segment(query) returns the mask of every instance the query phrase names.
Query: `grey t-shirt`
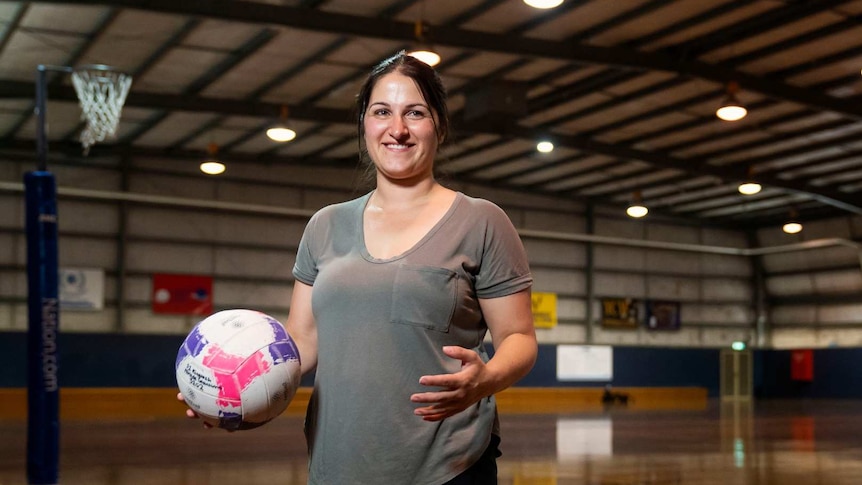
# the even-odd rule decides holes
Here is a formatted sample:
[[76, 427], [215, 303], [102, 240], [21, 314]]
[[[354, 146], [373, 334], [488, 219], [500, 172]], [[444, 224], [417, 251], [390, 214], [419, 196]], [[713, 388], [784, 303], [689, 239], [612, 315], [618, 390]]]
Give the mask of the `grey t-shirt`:
[[453, 345], [473, 349], [488, 361], [483, 342], [487, 329], [477, 299], [500, 297], [526, 289], [532, 284], [526, 253], [514, 227], [504, 212], [493, 203], [458, 193], [448, 212], [415, 246], [399, 256], [387, 259], [374, 259], [366, 250], [362, 220], [369, 194], [354, 200], [326, 207], [311, 218], [300, 243], [293, 275], [300, 281], [313, 286], [312, 306], [318, 332], [318, 359], [314, 388], [305, 425], [310, 454], [309, 484], [442, 484], [474, 464], [486, 448], [496, 421], [496, 406], [492, 395], [458, 414], [439, 422], [426, 422], [412, 412], [421, 405], [410, 402], [410, 394], [434, 389], [419, 385], [420, 376], [458, 372], [461, 363], [442, 354], [442, 346]]

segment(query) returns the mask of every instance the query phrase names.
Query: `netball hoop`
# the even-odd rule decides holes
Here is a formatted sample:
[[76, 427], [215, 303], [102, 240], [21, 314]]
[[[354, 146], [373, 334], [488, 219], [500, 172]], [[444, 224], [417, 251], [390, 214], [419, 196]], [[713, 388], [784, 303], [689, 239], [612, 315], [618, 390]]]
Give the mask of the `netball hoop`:
[[37, 170], [26, 173], [24, 177], [26, 214], [28, 321], [27, 337], [28, 381], [27, 475], [29, 485], [58, 484], [59, 458], [59, 352], [60, 314], [59, 293], [57, 188], [54, 175], [47, 170], [48, 152], [47, 127], [47, 71], [70, 73], [82, 110], [82, 119], [87, 122], [80, 139], [86, 155], [92, 145], [114, 135], [120, 118], [120, 114], [131, 84], [131, 77], [102, 65], [86, 66], [79, 69], [41, 65], [37, 67], [35, 111], [37, 119], [36, 134]]
[[80, 134], [80, 141], [86, 154], [91, 146], [108, 138], [115, 136], [122, 110], [132, 82], [132, 76], [116, 71], [104, 65], [90, 65], [77, 68], [71, 72], [72, 81], [82, 110], [82, 120], [86, 121], [86, 126]]

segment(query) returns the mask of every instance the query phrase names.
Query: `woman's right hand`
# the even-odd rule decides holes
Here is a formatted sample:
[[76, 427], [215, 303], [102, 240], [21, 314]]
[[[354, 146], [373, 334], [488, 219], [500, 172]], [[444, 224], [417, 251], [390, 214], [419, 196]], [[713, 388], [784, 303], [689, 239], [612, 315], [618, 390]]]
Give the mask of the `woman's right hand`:
[[[185, 413], [188, 418], [199, 419], [198, 414], [194, 412], [191, 408], [187, 408]], [[181, 402], [185, 403], [184, 397], [178, 392], [177, 396], [177, 400]], [[202, 425], [206, 428], [212, 428], [213, 426], [205, 421]]]

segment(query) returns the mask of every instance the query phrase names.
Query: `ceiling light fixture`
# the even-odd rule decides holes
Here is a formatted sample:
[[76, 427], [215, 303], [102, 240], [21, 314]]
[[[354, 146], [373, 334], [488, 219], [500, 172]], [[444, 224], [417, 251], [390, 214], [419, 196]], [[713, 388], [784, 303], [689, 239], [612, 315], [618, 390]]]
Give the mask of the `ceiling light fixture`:
[[789, 220], [783, 225], [782, 229], [785, 233], [790, 234], [796, 234], [802, 231], [803, 226], [798, 221], [798, 214], [795, 209], [791, 209], [790, 214]]
[[746, 181], [742, 183], [738, 186], [738, 190], [741, 194], [746, 195], [753, 195], [758, 193], [762, 190], [762, 186], [754, 180], [754, 171], [753, 167], [750, 167], [747, 172]]
[[746, 182], [738, 185], [738, 190], [741, 194], [746, 195], [753, 195], [759, 193], [762, 189], [761, 185], [755, 182]]
[[210, 143], [207, 148], [208, 156], [200, 165], [201, 172], [210, 175], [217, 175], [223, 173], [226, 169], [225, 165], [220, 161], [216, 157], [218, 150], [218, 145], [215, 143]]
[[783, 231], [788, 234], [796, 234], [802, 231], [802, 225], [797, 222], [788, 222], [783, 225]]
[[762, 186], [759, 183], [751, 181], [753, 182], [744, 182], [738, 186], [738, 190], [741, 194], [746, 195], [753, 195], [758, 193], [762, 190]]
[[297, 134], [293, 129], [289, 128], [287, 124], [288, 112], [288, 107], [284, 104], [281, 109], [281, 114], [279, 122], [267, 129], [266, 133], [267, 137], [276, 142], [289, 142], [296, 138]]
[[296, 132], [293, 130], [285, 126], [274, 126], [267, 129], [266, 133], [269, 138], [274, 141], [279, 142], [287, 142], [292, 140], [296, 138]]
[[427, 32], [427, 28], [424, 22], [425, 12], [425, 1], [422, 1], [420, 19], [414, 25], [414, 34], [416, 41], [416, 48], [407, 54], [419, 60], [432, 67], [438, 65], [441, 61], [441, 57], [432, 47], [426, 36]]
[[553, 151], [554, 150], [554, 146], [552, 142], [548, 141], [540, 141], [536, 146], [537, 151], [541, 153], [549, 153]]
[[429, 47], [421, 47], [408, 53], [411, 56], [419, 60], [432, 67], [433, 67], [440, 63], [441, 59], [440, 55], [435, 52]]
[[736, 94], [739, 90], [738, 82], [732, 81], [726, 87], [727, 94], [720, 106], [716, 111], [716, 117], [725, 121], [739, 121], [747, 115], [747, 110], [737, 98]]
[[637, 191], [633, 193], [632, 202], [626, 210], [627, 215], [633, 218], [642, 218], [648, 214], [648, 209], [643, 205], [642, 200], [641, 193]]
[[562, 4], [564, 0], [524, 0], [524, 3], [534, 8], [541, 9], [549, 9], [554, 8]]

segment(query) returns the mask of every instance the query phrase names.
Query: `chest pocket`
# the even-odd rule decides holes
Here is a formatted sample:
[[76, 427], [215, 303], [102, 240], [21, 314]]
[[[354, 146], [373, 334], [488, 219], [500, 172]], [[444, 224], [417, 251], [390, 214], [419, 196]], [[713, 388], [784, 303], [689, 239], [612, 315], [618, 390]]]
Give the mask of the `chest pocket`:
[[441, 332], [448, 332], [456, 306], [459, 277], [457, 273], [444, 268], [404, 264], [399, 267], [394, 281], [393, 296], [390, 321], [394, 323], [404, 324], [421, 327]]

